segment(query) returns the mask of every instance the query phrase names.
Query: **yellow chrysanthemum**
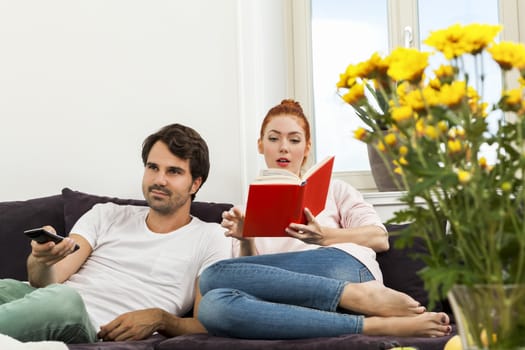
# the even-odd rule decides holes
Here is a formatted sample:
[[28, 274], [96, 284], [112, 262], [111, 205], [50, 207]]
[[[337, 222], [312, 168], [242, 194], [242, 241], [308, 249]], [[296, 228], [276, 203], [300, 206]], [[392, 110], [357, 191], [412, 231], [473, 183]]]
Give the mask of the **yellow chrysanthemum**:
[[347, 74], [343, 73], [344, 74], [340, 74], [340, 78], [336, 85], [337, 88], [349, 88], [356, 83], [356, 82], [355, 78], [350, 78]]
[[365, 98], [364, 88], [364, 84], [355, 84], [349, 89], [347, 93], [343, 95], [343, 97], [344, 101], [351, 105], [358, 104]]
[[441, 133], [445, 133], [448, 132], [448, 123], [446, 121], [442, 120], [440, 120], [437, 124], [437, 126]]
[[394, 81], [402, 81], [419, 82], [428, 64], [428, 59], [429, 53], [425, 52], [420, 52], [418, 49], [399, 47], [394, 50], [388, 58], [389, 66], [387, 73]]
[[440, 78], [449, 77], [453, 77], [455, 74], [455, 69], [453, 66], [449, 65], [445, 65], [441, 64], [434, 72], [436, 76], [436, 77]]
[[498, 64], [503, 70], [509, 70], [515, 67], [516, 68], [521, 69], [525, 68], [525, 45], [521, 43], [517, 43], [504, 41], [494, 45], [486, 50], [492, 55], [492, 57]]
[[386, 72], [388, 68], [388, 61], [382, 57], [376, 52], [371, 55], [371, 56], [368, 61], [367, 60], [369, 66], [373, 68], [373, 70], [376, 74], [377, 75], [384, 75]]
[[415, 129], [418, 136], [423, 136], [425, 132], [425, 125], [423, 119], [419, 119], [416, 123]]
[[521, 87], [520, 88], [509, 90], [503, 91], [503, 98], [501, 104], [501, 109], [505, 111], [517, 111], [521, 109], [523, 102], [523, 91]]
[[408, 154], [408, 147], [407, 147], [403, 145], [404, 146], [399, 147], [399, 154], [402, 156], [404, 156]]
[[395, 134], [393, 133], [389, 133], [384, 137], [384, 141], [387, 145], [392, 146], [396, 144], [397, 142], [397, 138]]
[[453, 139], [455, 140], [448, 140], [447, 145], [448, 151], [451, 155], [452, 154], [458, 153], [462, 151], [462, 146], [461, 142], [457, 139]]
[[435, 140], [439, 137], [439, 133], [437, 128], [432, 125], [427, 125], [424, 130], [424, 133], [426, 137], [430, 139]]
[[465, 137], [465, 129], [462, 129], [464, 128], [457, 126], [459, 127], [455, 127], [455, 133], [456, 137], [460, 139], [464, 139]]
[[399, 163], [400, 164], [405, 166], [409, 164], [407, 160], [405, 159], [407, 158], [401, 157], [400, 157], [398, 161]]
[[357, 64], [356, 69], [356, 73], [357, 77], [364, 78], [369, 78], [373, 77], [373, 73], [375, 69], [375, 67], [373, 63], [369, 61], [364, 61]]
[[428, 82], [428, 86], [433, 89], [436, 90], [440, 90], [441, 86], [442, 86], [442, 82], [437, 78], [433, 78]]
[[392, 108], [391, 112], [391, 116], [394, 121], [398, 124], [403, 124], [411, 120], [413, 116], [413, 111], [411, 107], [409, 106], [399, 106], [401, 107], [396, 107]]
[[438, 94], [440, 103], [451, 108], [455, 108], [459, 106], [466, 95], [466, 89], [465, 82], [461, 81], [455, 81], [451, 84], [443, 85], [439, 95]]
[[411, 86], [407, 81], [397, 84], [396, 90], [396, 94], [399, 98], [403, 98], [406, 94], [412, 90]]
[[438, 82], [441, 84], [449, 84], [454, 80], [456, 72], [456, 68], [450, 65], [441, 65], [438, 69], [434, 70], [434, 73], [437, 81], [432, 84], [428, 84], [430, 85], [434, 85], [432, 87], [436, 86]]
[[429, 107], [438, 105], [440, 102], [439, 95], [439, 91], [430, 86], [427, 86], [423, 88], [423, 98], [426, 103]]
[[488, 164], [486, 158], [482, 156], [482, 157], [479, 158], [478, 163], [480, 167], [484, 169], [486, 168]]
[[406, 94], [400, 102], [401, 103], [407, 106], [408, 106], [415, 111], [422, 111], [425, 107], [423, 97], [420, 91], [419, 90], [415, 90], [407, 93]]
[[368, 134], [368, 131], [365, 129], [361, 127], [360, 127], [354, 131], [354, 138], [359, 140], [363, 141], [367, 138]]
[[522, 96], [523, 92], [521, 88], [516, 88], [518, 89], [513, 89], [508, 91], [507, 103], [508, 102], [514, 104], [519, 104], [522, 100]]
[[472, 176], [470, 172], [463, 170], [458, 170], [457, 172], [457, 176], [460, 183], [462, 184], [466, 184], [471, 180]]
[[464, 25], [456, 24], [442, 30], [432, 31], [424, 43], [429, 46], [433, 47], [444, 54], [447, 59], [452, 59], [460, 56], [464, 54], [477, 54], [492, 42], [501, 29], [500, 25], [490, 25], [476, 24]]

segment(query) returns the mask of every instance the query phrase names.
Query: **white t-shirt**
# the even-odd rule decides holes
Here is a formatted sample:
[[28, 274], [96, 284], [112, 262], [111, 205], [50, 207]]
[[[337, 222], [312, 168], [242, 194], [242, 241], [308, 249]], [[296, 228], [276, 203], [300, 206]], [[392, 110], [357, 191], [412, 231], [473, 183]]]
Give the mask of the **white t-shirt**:
[[145, 221], [149, 208], [140, 206], [126, 206], [108, 203], [96, 205], [79, 219], [71, 231], [82, 236], [92, 245], [93, 251], [79, 271], [73, 275], [64, 283], [75, 289], [81, 294], [95, 329], [111, 321], [119, 315], [130, 311], [156, 307], [176, 315], [184, 315], [193, 305], [195, 295], [194, 290], [195, 281], [204, 268], [219, 260], [232, 257], [231, 239], [224, 236], [224, 230], [217, 223], [205, 223], [194, 216], [189, 224], [171, 233], [157, 234], [149, 230]]
[[[375, 225], [380, 227], [386, 231], [379, 216], [371, 204], [365, 202], [361, 193], [350, 185], [340, 180], [332, 180], [329, 189], [325, 209], [317, 215], [316, 220], [321, 226], [336, 228], [349, 228], [370, 225]], [[268, 237], [259, 237], [255, 239], [255, 244], [258, 254], [267, 254], [317, 249], [320, 245], [308, 244], [298, 239], [283, 237], [272, 238]], [[336, 247], [352, 255], [368, 268], [377, 281], [383, 282], [382, 274], [373, 249], [353, 243], [341, 243], [331, 245], [331, 247]], [[235, 247], [237, 256], [239, 247]]]

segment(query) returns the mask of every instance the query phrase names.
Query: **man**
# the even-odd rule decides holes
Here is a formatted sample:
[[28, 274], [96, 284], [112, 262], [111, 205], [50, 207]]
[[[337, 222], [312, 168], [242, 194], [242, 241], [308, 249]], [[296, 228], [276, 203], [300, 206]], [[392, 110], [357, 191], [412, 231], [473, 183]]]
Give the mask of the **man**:
[[[218, 260], [231, 257], [231, 242], [218, 224], [204, 222], [190, 215], [191, 202], [207, 178], [209, 170], [209, 157], [207, 145], [195, 130], [179, 124], [172, 124], [147, 137], [143, 144], [142, 157], [145, 168], [141, 187], [149, 207], [121, 206], [110, 203], [96, 205], [75, 224], [68, 238], [57, 244], [52, 242], [43, 243], [31, 242], [32, 250], [27, 263], [30, 284], [12, 280], [0, 280], [0, 332], [22, 341], [59, 340], [69, 343], [94, 342], [98, 339], [109, 340], [143, 339], [156, 332], [171, 336], [206, 331], [195, 317], [180, 318], [193, 307], [196, 316], [200, 299], [198, 277], [204, 268]], [[75, 243], [81, 248], [75, 251]]]

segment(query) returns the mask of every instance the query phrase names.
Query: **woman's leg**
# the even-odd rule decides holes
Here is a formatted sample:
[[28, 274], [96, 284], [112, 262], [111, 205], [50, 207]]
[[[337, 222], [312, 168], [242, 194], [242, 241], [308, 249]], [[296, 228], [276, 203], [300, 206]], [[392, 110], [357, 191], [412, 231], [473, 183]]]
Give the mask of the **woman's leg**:
[[200, 278], [200, 288], [203, 295], [212, 289], [221, 288], [237, 289], [252, 295], [257, 298], [268, 301], [314, 308], [327, 311], [336, 311], [339, 307], [360, 314], [378, 316], [411, 316], [423, 313], [425, 309], [419, 303], [409, 296], [386, 287], [373, 279], [372, 275], [364, 265], [352, 256], [338, 249], [332, 248], [320, 248], [315, 250], [307, 251], [244, 257], [220, 261], [204, 271]]
[[211, 266], [202, 273], [200, 279], [200, 288], [203, 295], [213, 289], [221, 288], [238, 289], [259, 299], [280, 303], [307, 307], [329, 311], [336, 311], [343, 290], [348, 281], [358, 282], [367, 281], [373, 279], [372, 275], [364, 265], [352, 256], [340, 250], [333, 248], [321, 248], [314, 250], [308, 251], [245, 257], [221, 261]]
[[229, 289], [214, 289], [203, 296], [199, 305], [198, 318], [208, 331], [213, 335], [251, 339], [286, 339], [307, 338], [329, 336], [335, 336], [352, 333], [361, 333], [363, 325], [364, 316], [322, 311], [310, 308], [271, 302], [258, 299], [241, 291]]
[[442, 312], [425, 312], [419, 315], [408, 317], [367, 317], [364, 319], [362, 333], [368, 335], [383, 335], [402, 336], [425, 337], [436, 337], [449, 335], [451, 332], [450, 320], [447, 314]]
[[211, 335], [250, 339], [290, 339], [335, 336], [362, 333], [368, 335], [417, 336], [427, 337], [448, 335], [451, 331], [448, 316], [444, 313], [438, 313], [426, 312], [415, 316], [393, 317], [369, 317], [324, 311], [308, 308], [264, 301], [237, 290], [223, 288], [210, 291], [203, 296], [199, 305], [198, 318]]
[[71, 288], [60, 284], [51, 285], [44, 288], [34, 288], [23, 282], [12, 280], [0, 280], [0, 332], [22, 341], [60, 340], [69, 343], [93, 342], [97, 340], [96, 331], [90, 321], [83, 302], [79, 294]]

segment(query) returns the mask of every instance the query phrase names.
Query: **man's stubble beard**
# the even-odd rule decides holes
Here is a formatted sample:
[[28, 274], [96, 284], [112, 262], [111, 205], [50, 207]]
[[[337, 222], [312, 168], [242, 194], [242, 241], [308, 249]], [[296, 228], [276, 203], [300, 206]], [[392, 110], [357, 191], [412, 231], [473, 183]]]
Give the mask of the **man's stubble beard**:
[[[188, 190], [188, 194], [185, 198], [181, 195], [165, 189], [159, 186], [152, 186], [148, 187], [145, 197], [147, 203], [150, 208], [157, 213], [162, 216], [168, 216], [175, 213], [182, 207], [191, 199], [191, 195]], [[167, 202], [161, 201], [155, 199], [151, 192], [153, 189], [161, 191], [168, 195]]]

